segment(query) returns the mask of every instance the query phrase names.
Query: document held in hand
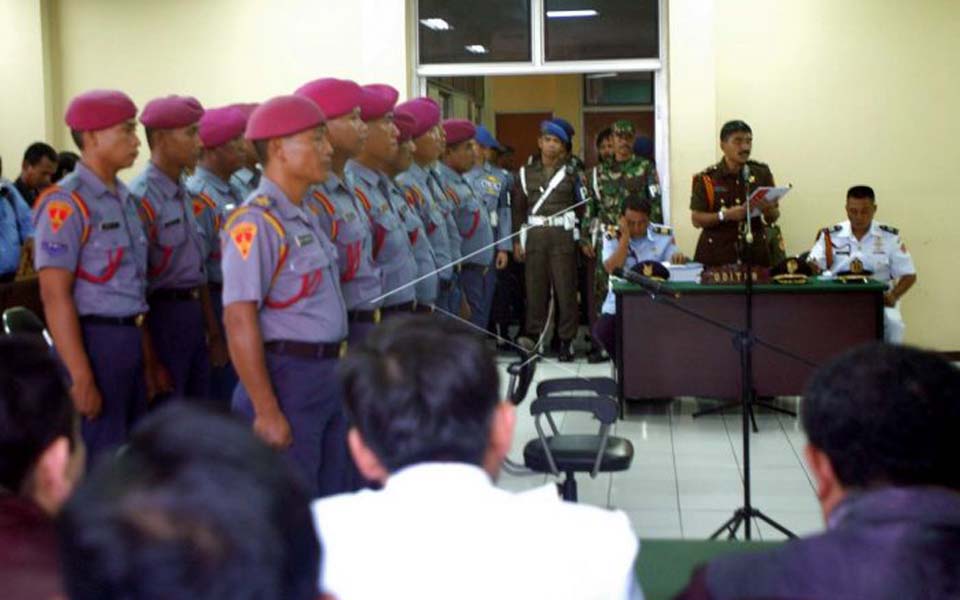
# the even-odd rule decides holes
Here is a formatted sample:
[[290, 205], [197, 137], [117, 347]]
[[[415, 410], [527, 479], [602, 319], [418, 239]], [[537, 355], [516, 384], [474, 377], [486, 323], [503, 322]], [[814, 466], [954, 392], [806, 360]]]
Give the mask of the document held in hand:
[[785, 197], [792, 188], [792, 185], [784, 187], [774, 187], [766, 186], [755, 189], [748, 199], [751, 207], [751, 216], [760, 216], [762, 207], [778, 203], [781, 199]]

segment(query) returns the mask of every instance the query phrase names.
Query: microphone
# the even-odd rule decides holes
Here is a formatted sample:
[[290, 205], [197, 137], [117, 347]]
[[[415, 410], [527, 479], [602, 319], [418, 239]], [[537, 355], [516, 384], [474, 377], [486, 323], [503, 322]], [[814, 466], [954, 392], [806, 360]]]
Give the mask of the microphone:
[[741, 177], [744, 187], [744, 191], [746, 207], [746, 229], [745, 240], [747, 245], [753, 245], [753, 240], [751, 207], [749, 202], [750, 196], [749, 182], [750, 180], [750, 170], [749, 165], [745, 163], [742, 168]]
[[639, 274], [631, 270], [627, 270], [619, 268], [614, 270], [612, 274], [637, 285], [651, 294], [656, 295], [666, 295], [676, 299], [681, 296], [674, 291], [667, 288], [663, 283]]

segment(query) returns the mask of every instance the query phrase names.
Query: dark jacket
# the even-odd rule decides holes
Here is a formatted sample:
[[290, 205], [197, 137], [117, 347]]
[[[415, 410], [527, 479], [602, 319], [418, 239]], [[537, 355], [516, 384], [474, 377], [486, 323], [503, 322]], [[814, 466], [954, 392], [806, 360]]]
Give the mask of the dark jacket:
[[887, 488], [851, 496], [832, 512], [826, 533], [793, 541], [771, 551], [721, 557], [696, 572], [688, 588], [678, 597], [682, 600], [707, 599], [873, 600], [960, 599], [960, 493], [941, 488]]

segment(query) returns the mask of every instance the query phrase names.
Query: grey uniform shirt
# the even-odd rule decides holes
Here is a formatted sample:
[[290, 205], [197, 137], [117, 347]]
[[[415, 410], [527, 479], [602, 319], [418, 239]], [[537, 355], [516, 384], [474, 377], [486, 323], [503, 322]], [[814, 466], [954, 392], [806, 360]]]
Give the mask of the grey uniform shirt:
[[[441, 204], [435, 197], [430, 181], [431, 173], [414, 163], [409, 170], [397, 176], [396, 180], [404, 191], [408, 203], [413, 205], [424, 225], [426, 233], [430, 241], [438, 268], [449, 265], [453, 261], [452, 241], [448, 233], [448, 221], [449, 211], [445, 213]], [[446, 280], [452, 277], [452, 269], [442, 269], [438, 274], [439, 279]]]
[[206, 263], [207, 280], [214, 283], [222, 283], [223, 279], [220, 263], [222, 257], [219, 240], [220, 232], [223, 224], [233, 211], [241, 205], [244, 199], [230, 184], [203, 167], [197, 167], [195, 173], [186, 180], [187, 191], [191, 195], [194, 215], [202, 230], [209, 250]]

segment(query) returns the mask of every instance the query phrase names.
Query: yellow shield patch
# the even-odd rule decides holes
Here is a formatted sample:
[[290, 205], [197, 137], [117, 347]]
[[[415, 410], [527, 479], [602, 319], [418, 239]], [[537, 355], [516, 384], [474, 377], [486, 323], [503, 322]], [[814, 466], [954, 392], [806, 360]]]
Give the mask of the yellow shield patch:
[[73, 208], [69, 203], [62, 201], [51, 201], [47, 207], [47, 212], [50, 222], [50, 226], [53, 233], [57, 233], [64, 223], [73, 214]]
[[241, 256], [245, 260], [247, 260], [257, 233], [257, 226], [253, 223], [239, 223], [230, 230], [230, 237], [235, 245]]

